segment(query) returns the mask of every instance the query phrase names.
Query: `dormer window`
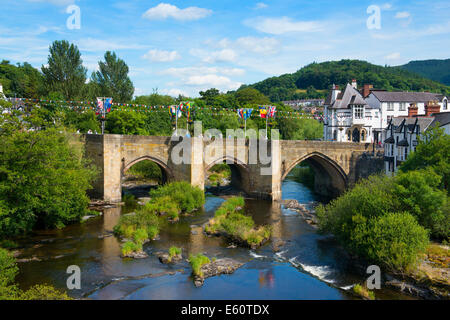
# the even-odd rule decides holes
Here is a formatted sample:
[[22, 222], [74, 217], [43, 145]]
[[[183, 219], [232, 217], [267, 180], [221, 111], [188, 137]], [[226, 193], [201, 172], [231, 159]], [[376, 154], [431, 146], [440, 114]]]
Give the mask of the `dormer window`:
[[354, 118], [357, 119], [363, 119], [364, 111], [364, 107], [361, 105], [355, 105], [354, 108]]

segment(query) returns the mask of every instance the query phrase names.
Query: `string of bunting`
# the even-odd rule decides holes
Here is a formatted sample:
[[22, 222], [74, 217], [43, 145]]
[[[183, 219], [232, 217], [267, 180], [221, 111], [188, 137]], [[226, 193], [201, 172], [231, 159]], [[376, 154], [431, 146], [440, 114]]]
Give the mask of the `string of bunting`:
[[[140, 104], [121, 103], [113, 102], [111, 105], [110, 111], [118, 110], [119, 111], [129, 111], [149, 113], [150, 112], [170, 112], [172, 116], [176, 114], [180, 117], [179, 111], [183, 111], [183, 106], [187, 114], [201, 110], [202, 114], [218, 116], [237, 115], [239, 116], [239, 111], [242, 108], [228, 108], [207, 106], [203, 107], [195, 105], [191, 105], [191, 102], [183, 102], [178, 105], [173, 105], [165, 106], [161, 105], [157, 106], [152, 106]], [[10, 98], [10, 101], [19, 101], [31, 103], [40, 103], [45, 105], [56, 104], [63, 104], [76, 110], [97, 110], [97, 102], [87, 101], [63, 100], [35, 99], [31, 98]], [[312, 115], [309, 113], [298, 111], [293, 111], [275, 110], [275, 108], [271, 106], [259, 106], [260, 112], [254, 113], [249, 112], [247, 118], [264, 117], [260, 109], [268, 107], [268, 112], [270, 112], [270, 107], [274, 108], [272, 117], [275, 117], [275, 112], [277, 113], [276, 118], [286, 118], [309, 119], [323, 120], [325, 118], [320, 114]], [[176, 113], [172, 111], [176, 108]], [[209, 113], [205, 113], [204, 111], [210, 111]]]

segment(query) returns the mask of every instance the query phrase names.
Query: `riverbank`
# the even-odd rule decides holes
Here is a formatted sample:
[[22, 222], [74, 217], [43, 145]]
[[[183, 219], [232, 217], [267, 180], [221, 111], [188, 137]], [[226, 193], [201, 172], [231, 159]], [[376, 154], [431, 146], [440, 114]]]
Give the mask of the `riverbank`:
[[[430, 244], [426, 252], [419, 262], [416, 268], [407, 273], [383, 272], [383, 285], [391, 288], [405, 294], [422, 299], [442, 299], [446, 300], [450, 299], [450, 251], [448, 246], [434, 243]], [[293, 199], [282, 200], [283, 206], [288, 209], [297, 212], [302, 218], [306, 222], [317, 229], [317, 218], [314, 208], [319, 204], [314, 202], [307, 204], [303, 204]], [[353, 260], [356, 269], [363, 274], [365, 273], [364, 265], [368, 265], [368, 262], [364, 261], [358, 257], [349, 253], [349, 258]]]

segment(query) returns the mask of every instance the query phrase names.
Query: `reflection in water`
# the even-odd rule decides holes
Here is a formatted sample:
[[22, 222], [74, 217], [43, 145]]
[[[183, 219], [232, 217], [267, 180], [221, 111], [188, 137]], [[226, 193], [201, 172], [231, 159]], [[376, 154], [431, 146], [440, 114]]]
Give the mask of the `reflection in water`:
[[272, 270], [273, 269], [270, 269], [266, 271], [259, 271], [259, 276], [258, 280], [261, 288], [264, 287], [274, 288], [274, 276]]
[[[101, 217], [92, 218], [82, 224], [74, 225], [61, 230], [40, 232], [33, 237], [22, 242], [20, 259], [36, 257], [39, 261], [19, 263], [20, 273], [17, 279], [22, 289], [38, 283], [49, 283], [65, 290], [67, 275], [65, 271], [69, 265], [77, 265], [81, 267], [82, 289], [68, 292], [75, 297], [87, 296], [93, 299], [347, 299], [351, 297], [343, 290], [339, 289], [364, 280], [365, 276], [352, 273], [351, 262], [344, 256], [335, 242], [324, 236], [318, 234], [294, 212], [283, 208], [280, 203], [246, 199], [246, 212], [253, 217], [257, 225], [271, 224], [273, 233], [272, 240], [283, 239], [286, 243], [279, 252], [274, 252], [270, 243], [255, 251], [244, 248], [233, 248], [222, 238], [205, 236], [202, 227], [213, 215], [224, 199], [220, 197], [208, 195], [204, 209], [192, 216], [182, 218], [178, 223], [170, 224], [160, 232], [160, 240], [147, 243], [143, 248], [149, 255], [148, 259], [120, 259], [120, 241], [110, 233], [124, 210], [117, 208], [106, 209]], [[186, 259], [190, 253], [195, 254], [201, 252], [210, 257], [228, 257], [246, 263], [233, 274], [209, 278], [201, 288], [195, 288], [190, 277], [191, 269]], [[287, 178], [283, 184], [283, 194], [286, 199], [295, 199], [302, 203], [308, 203], [317, 200], [314, 194], [302, 185]], [[162, 265], [153, 252], [167, 250], [172, 244], [182, 248], [184, 259], [176, 265]], [[382, 297], [395, 298], [404, 297], [396, 293], [384, 291]]]

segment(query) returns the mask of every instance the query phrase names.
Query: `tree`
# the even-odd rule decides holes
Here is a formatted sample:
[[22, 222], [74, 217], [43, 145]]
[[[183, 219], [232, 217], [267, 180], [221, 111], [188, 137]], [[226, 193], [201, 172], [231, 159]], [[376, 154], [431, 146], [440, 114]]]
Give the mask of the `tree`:
[[146, 118], [144, 114], [140, 112], [133, 112], [127, 111], [115, 110], [107, 115], [106, 120], [106, 129], [108, 133], [118, 134], [133, 135], [147, 135], [148, 133], [145, 127], [145, 122]]
[[99, 61], [99, 71], [93, 72], [91, 79], [92, 82], [98, 84], [101, 96], [107, 96], [112, 97], [115, 101], [124, 103], [132, 100], [134, 89], [133, 83], [128, 76], [129, 69], [126, 63], [122, 59], [118, 58], [114, 52], [107, 51], [104, 56], [105, 62]]
[[44, 79], [49, 91], [59, 92], [67, 99], [73, 99], [80, 97], [86, 80], [87, 69], [82, 64], [81, 54], [76, 46], [63, 39], [62, 41], [54, 41], [49, 48], [50, 53], [48, 57], [48, 66], [42, 66], [41, 69], [44, 75]]
[[411, 153], [399, 169], [404, 172], [415, 170], [424, 169], [430, 167], [442, 178], [440, 186], [448, 190], [448, 188], [450, 181], [450, 165], [449, 161], [450, 157], [450, 136], [445, 134], [443, 129], [435, 126], [424, 133], [420, 138], [415, 152]]
[[[5, 132], [0, 131], [1, 138], [0, 151], [0, 238], [21, 235], [28, 232], [37, 227], [46, 228], [59, 228], [71, 223], [78, 222], [88, 212], [87, 207], [89, 200], [86, 193], [96, 175], [96, 169], [83, 158], [83, 144], [78, 137], [60, 127], [52, 127], [53, 123], [45, 123], [41, 117], [34, 118], [21, 114], [22, 121], [11, 121], [16, 115], [0, 118], [2, 124], [8, 121]], [[33, 131], [27, 129], [35, 126], [38, 121], [44, 129]]]
[[219, 90], [215, 88], [212, 88], [205, 91], [200, 91], [199, 93], [201, 97], [202, 100], [208, 105], [214, 105], [214, 101], [216, 97], [220, 95], [220, 94]]
[[243, 88], [245, 89], [238, 90], [236, 93], [236, 98], [241, 105], [248, 104], [269, 104], [270, 100], [263, 94], [257, 90], [253, 88]]

